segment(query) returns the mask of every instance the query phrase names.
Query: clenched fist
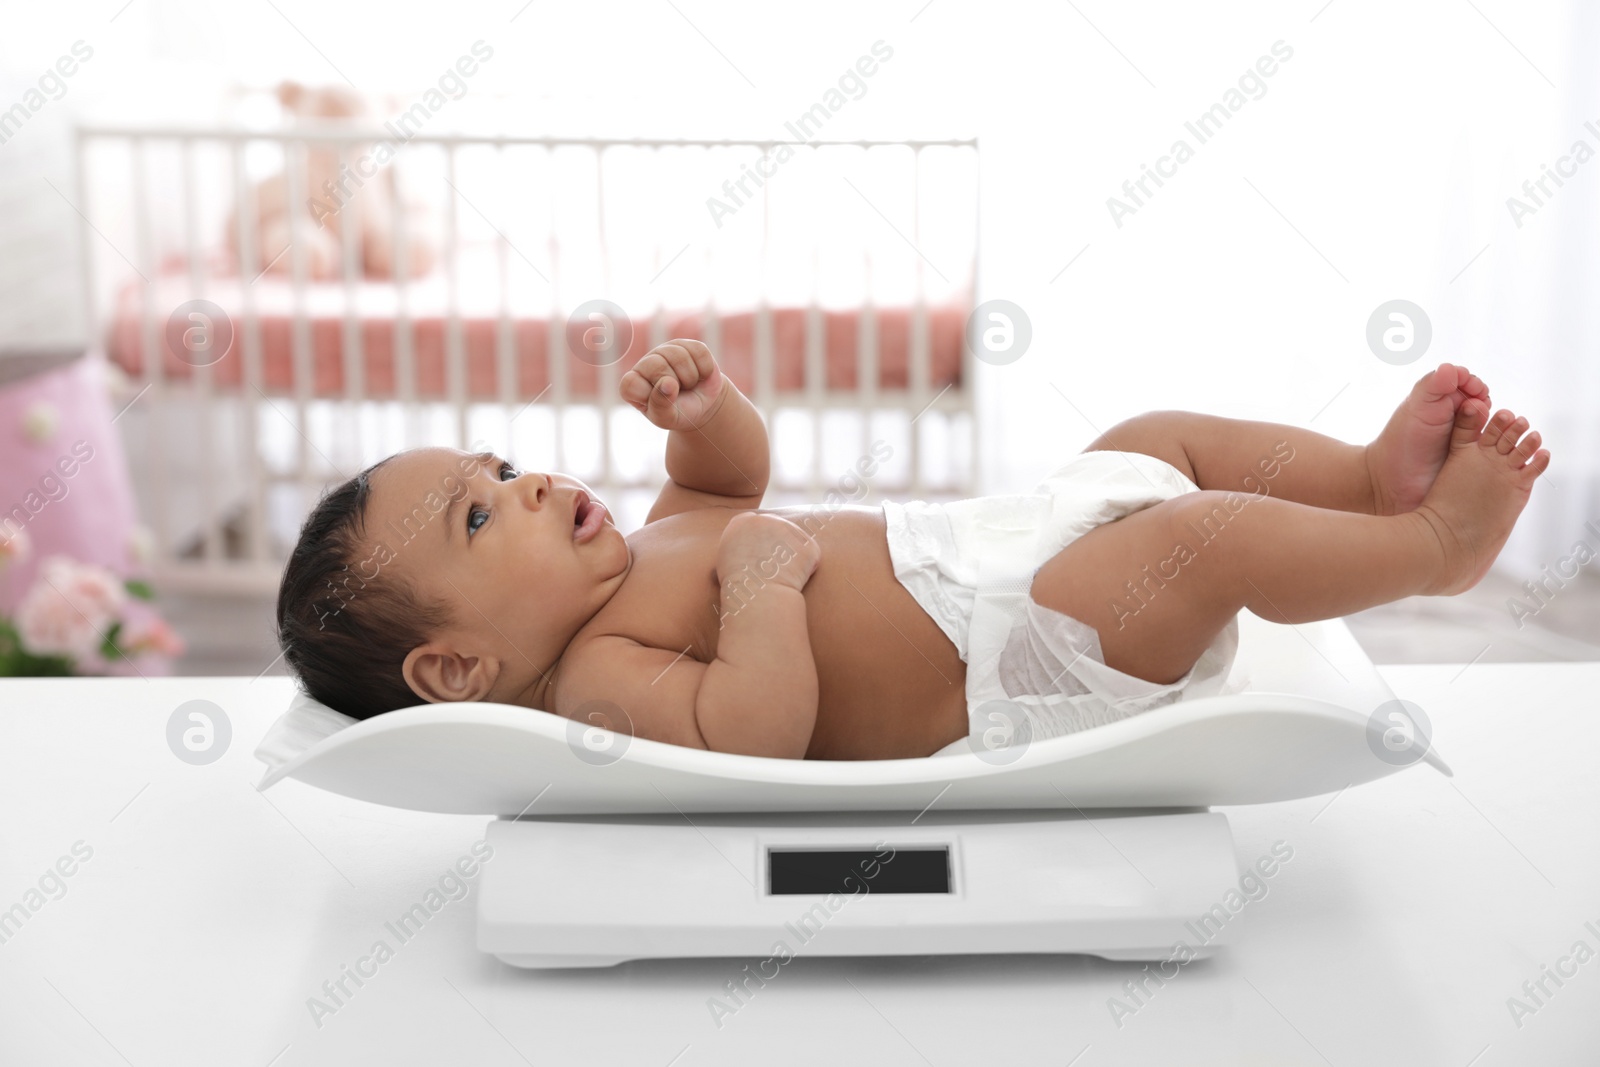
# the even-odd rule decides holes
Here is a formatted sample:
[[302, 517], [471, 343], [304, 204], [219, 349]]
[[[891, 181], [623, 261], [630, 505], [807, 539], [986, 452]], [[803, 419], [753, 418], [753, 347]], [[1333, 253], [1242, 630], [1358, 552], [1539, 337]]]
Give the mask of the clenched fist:
[[674, 339], [654, 348], [620, 379], [619, 392], [622, 398], [656, 425], [666, 430], [689, 430], [701, 428], [716, 412], [725, 398], [725, 379], [708, 347], [696, 339]]
[[821, 560], [821, 550], [816, 540], [794, 523], [773, 514], [747, 511], [734, 516], [726, 526], [720, 541], [716, 569], [720, 583], [737, 583], [746, 576], [765, 582], [777, 582], [799, 590], [806, 585]]

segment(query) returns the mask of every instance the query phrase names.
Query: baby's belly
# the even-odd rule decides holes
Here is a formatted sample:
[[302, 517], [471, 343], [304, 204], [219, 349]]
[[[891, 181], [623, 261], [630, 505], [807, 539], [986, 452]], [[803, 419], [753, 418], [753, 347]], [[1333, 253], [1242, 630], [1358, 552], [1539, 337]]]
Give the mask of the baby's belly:
[[823, 549], [821, 562], [805, 588], [810, 641], [819, 679], [819, 714], [807, 759], [881, 759], [925, 756], [966, 735], [965, 666], [947, 636], [895, 578], [887, 547], [881, 508], [852, 507], [830, 512], [823, 509], [771, 509], [812, 531]]

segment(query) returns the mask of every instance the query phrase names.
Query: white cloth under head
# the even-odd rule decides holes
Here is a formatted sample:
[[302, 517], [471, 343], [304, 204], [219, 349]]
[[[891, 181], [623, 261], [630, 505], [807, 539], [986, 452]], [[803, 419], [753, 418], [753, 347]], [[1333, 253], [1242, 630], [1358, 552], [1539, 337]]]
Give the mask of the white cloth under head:
[[261, 789], [279, 778], [281, 769], [331, 735], [359, 721], [318, 702], [298, 686], [289, 708], [268, 730], [254, 751], [254, 757], [267, 765], [268, 771], [256, 788]]

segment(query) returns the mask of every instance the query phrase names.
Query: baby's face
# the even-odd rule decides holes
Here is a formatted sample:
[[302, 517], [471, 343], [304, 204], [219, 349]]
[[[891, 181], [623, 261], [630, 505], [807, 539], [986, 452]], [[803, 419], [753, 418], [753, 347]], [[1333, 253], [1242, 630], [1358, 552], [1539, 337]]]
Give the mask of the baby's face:
[[474, 455], [448, 448], [424, 448], [399, 454], [372, 474], [365, 528], [366, 551], [382, 562], [379, 573], [408, 583], [423, 601], [446, 605], [453, 621], [436, 639], [464, 657], [492, 657], [500, 662], [492, 690], [478, 698], [514, 702], [537, 682], [576, 631], [601, 608], [620, 584], [631, 562], [628, 546], [609, 515], [581, 481], [566, 475], [521, 472], [490, 452]]

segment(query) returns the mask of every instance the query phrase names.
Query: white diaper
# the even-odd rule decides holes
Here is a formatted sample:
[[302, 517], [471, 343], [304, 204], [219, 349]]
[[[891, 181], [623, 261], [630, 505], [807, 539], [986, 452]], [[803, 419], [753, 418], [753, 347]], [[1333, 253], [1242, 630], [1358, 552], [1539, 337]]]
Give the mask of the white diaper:
[[[1246, 679], [1228, 679], [1238, 645], [1238, 620], [1233, 618], [1185, 676], [1169, 684], [1156, 684], [1106, 666], [1096, 630], [1082, 622], [1036, 604], [1028, 594], [1037, 568], [1088, 530], [1199, 487], [1168, 463], [1140, 453], [1096, 451], [1081, 454], [1045, 479], [1030, 493], [983, 497], [942, 504], [884, 502], [888, 546], [896, 577], [950, 638], [967, 666], [966, 694], [972, 733], [989, 749], [1069, 733], [1112, 722], [1183, 698], [1241, 691]], [[940, 752], [969, 747], [966, 738]]]

